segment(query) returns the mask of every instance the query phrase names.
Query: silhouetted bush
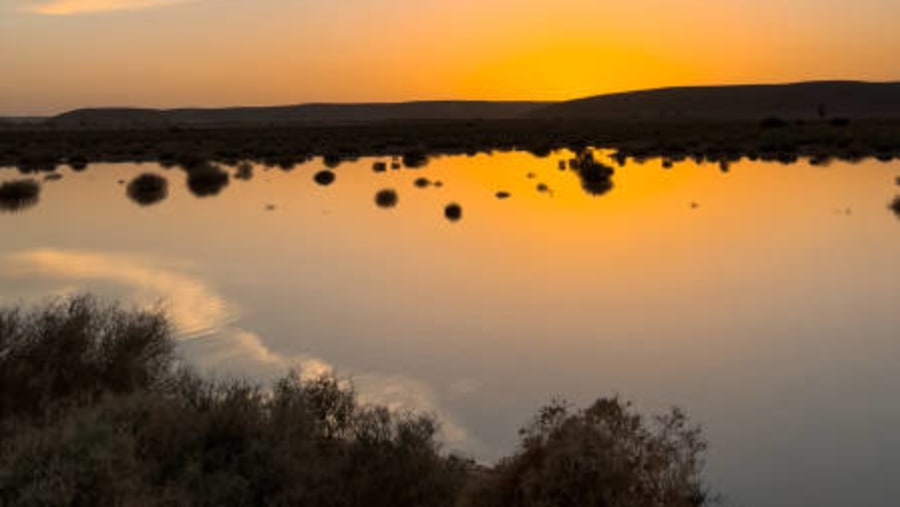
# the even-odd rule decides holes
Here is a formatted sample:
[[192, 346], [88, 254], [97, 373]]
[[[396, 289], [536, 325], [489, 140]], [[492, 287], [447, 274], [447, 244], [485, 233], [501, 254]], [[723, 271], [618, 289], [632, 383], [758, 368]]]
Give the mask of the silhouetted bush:
[[419, 177], [421, 178], [417, 178], [414, 182], [414, 185], [419, 188], [426, 188], [431, 185], [431, 181], [428, 179], [423, 177]]
[[241, 180], [246, 181], [252, 180], [253, 176], [253, 166], [248, 162], [240, 162], [237, 167], [234, 178]]
[[344, 160], [343, 156], [337, 153], [326, 153], [323, 157], [323, 162], [325, 166], [331, 169], [337, 168]]
[[414, 169], [426, 166], [428, 162], [428, 155], [424, 150], [416, 149], [414, 150], [410, 150], [405, 152], [402, 157], [402, 162], [404, 167]]
[[630, 404], [616, 398], [598, 399], [590, 408], [573, 413], [564, 403], [554, 403], [543, 408], [531, 424], [520, 431], [521, 442], [515, 455], [503, 460], [468, 491], [463, 504], [478, 507], [605, 506], [694, 507], [708, 504], [708, 495], [700, 477], [706, 445], [698, 428], [689, 425], [686, 416], [679, 410], [648, 420], [635, 412]]
[[211, 163], [205, 162], [188, 170], [188, 177], [187, 182], [189, 190], [197, 197], [203, 197], [214, 196], [220, 193], [229, 183], [229, 174], [219, 166]]
[[455, 203], [451, 203], [446, 206], [444, 212], [445, 217], [450, 221], [454, 222], [460, 220], [462, 217], [462, 209], [460, 205]]
[[612, 190], [613, 186], [612, 177], [615, 171], [612, 168], [594, 160], [593, 153], [589, 151], [581, 152], [574, 165], [580, 180], [582, 188], [588, 194], [594, 196], [600, 196]]
[[83, 171], [87, 168], [88, 164], [86, 157], [79, 155], [68, 158], [68, 163], [69, 165], [74, 171], [79, 172]]
[[500, 191], [495, 194], [495, 198], [502, 200], [507, 199], [512, 195], [508, 192], [504, 191]]
[[144, 173], [133, 179], [128, 185], [126, 190], [129, 197], [136, 203], [142, 206], [148, 206], [159, 202], [165, 199], [168, 194], [168, 183], [166, 179], [159, 175], [151, 173]]
[[314, 181], [318, 184], [322, 186], [326, 186], [330, 185], [334, 182], [336, 178], [335, 173], [329, 170], [323, 170], [318, 172], [314, 176]]
[[377, 173], [379, 173], [387, 171], [387, 163], [382, 161], [378, 161], [373, 163], [373, 171]]
[[13, 212], [20, 211], [35, 205], [38, 202], [41, 188], [39, 183], [32, 179], [23, 179], [21, 180], [10, 181], [0, 184], [0, 210]]
[[896, 214], [899, 219], [900, 217], [900, 195], [897, 195], [892, 201], [889, 205], [889, 208]]
[[398, 201], [398, 195], [396, 191], [392, 189], [383, 189], [376, 193], [375, 200], [377, 206], [383, 208], [392, 208], [396, 206]]

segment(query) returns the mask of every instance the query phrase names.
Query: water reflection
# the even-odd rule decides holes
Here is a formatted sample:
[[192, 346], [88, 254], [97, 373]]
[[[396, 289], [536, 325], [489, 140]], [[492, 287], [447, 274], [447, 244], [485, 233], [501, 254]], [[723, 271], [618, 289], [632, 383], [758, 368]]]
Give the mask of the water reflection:
[[[714, 164], [723, 173], [728, 173], [734, 163], [743, 157], [740, 153], [726, 150], [714, 154], [692, 153], [688, 151], [673, 149], [656, 158], [639, 152], [611, 151], [579, 146], [569, 157], [565, 152], [555, 152], [552, 162], [545, 157], [531, 159], [534, 163], [524, 175], [526, 179], [536, 181], [531, 188], [540, 194], [557, 198], [559, 189], [568, 188], [564, 174], [570, 174], [576, 178], [582, 191], [589, 196], [596, 197], [605, 196], [615, 189], [616, 170], [610, 164], [624, 166], [629, 163], [642, 164], [657, 160], [661, 168], [667, 172], [680, 170], [679, 163], [693, 161], [694, 165]], [[255, 162], [246, 160], [231, 162], [236, 167], [230, 174], [222, 165], [188, 154], [163, 156], [163, 167], [181, 167], [187, 175], [187, 188], [195, 197], [210, 197], [220, 195], [228, 185], [231, 177], [247, 182], [254, 178]], [[154, 205], [167, 198], [170, 187], [162, 176], [146, 176], [142, 175], [129, 183], [126, 193], [132, 201], [142, 206]], [[412, 150], [391, 157], [390, 161], [374, 159], [370, 162], [372, 170], [382, 178], [395, 178], [394, 173], [388, 174], [388, 169], [421, 168], [428, 164], [429, 154], [422, 150]], [[39, 191], [27, 190], [19, 182], [5, 190], [6, 196], [0, 196], [1, 211], [20, 211], [36, 205]], [[749, 155], [749, 159], [774, 161], [784, 164], [795, 164], [801, 161], [791, 152], [782, 153], [774, 150]], [[315, 183], [325, 188], [336, 183], [336, 171], [321, 167], [311, 177]], [[346, 153], [332, 153], [321, 158], [321, 164], [327, 167], [335, 167], [354, 158]], [[443, 188], [443, 181], [432, 177], [418, 176], [410, 182], [416, 188]], [[509, 199], [516, 188], [507, 188], [497, 191], [489, 189], [498, 182], [491, 182], [483, 191], [499, 200]], [[267, 160], [265, 169], [278, 167], [286, 171], [295, 169], [294, 159]], [[391, 198], [388, 193], [375, 197], [378, 207], [394, 207], [397, 203], [396, 191]], [[807, 161], [812, 166], [825, 166], [833, 159], [830, 155], [810, 157]], [[455, 221], [461, 219], [461, 208], [452, 207], [443, 214], [448, 220]], [[81, 171], [88, 166], [84, 160], [73, 158], [68, 163]], [[42, 172], [56, 168], [33, 159], [30, 168], [43, 167]], [[63, 176], [58, 172], [50, 172], [43, 179], [53, 181]], [[892, 203], [889, 207], [896, 214], [898, 206]], [[516, 183], [505, 182], [504, 186], [519, 187]], [[315, 160], [307, 157], [301, 163], [306, 163]], [[547, 173], [555, 167], [560, 173]], [[126, 180], [120, 178], [119, 183], [125, 186]], [[273, 210], [275, 206], [265, 206], [266, 210]], [[505, 155], [497, 153], [493, 157], [498, 158]]]
[[[548, 160], [520, 153], [435, 158], [419, 171], [390, 171], [373, 170], [374, 158], [341, 167], [341, 182], [325, 190], [312, 180], [323, 161], [312, 159], [289, 173], [264, 169], [259, 159], [247, 164], [256, 173], [252, 183], [232, 185], [201, 204], [181, 181], [183, 174], [136, 164], [96, 164], [84, 175], [60, 168], [64, 181], [42, 186], [39, 211], [0, 219], [0, 253], [30, 251], [20, 262], [61, 273], [37, 290], [29, 283], [38, 273], [0, 279], [0, 297], [12, 300], [72, 289], [147, 300], [178, 298], [180, 329], [215, 328], [184, 342], [183, 347], [200, 366], [266, 374], [299, 363], [309, 368], [338, 365], [380, 396], [408, 399], [452, 412], [464, 428], [501, 448], [495, 454], [474, 453], [487, 459], [508, 452], [506, 434], [552, 394], [590, 395], [617, 391], [644, 401], [684, 405], [707, 427], [715, 448], [711, 468], [738, 505], [846, 505], [854, 502], [810, 502], [800, 490], [826, 488], [823, 495], [835, 493], [841, 477], [855, 477], [855, 494], [894, 487], [878, 474], [897, 475], [890, 459], [898, 450], [880, 437], [900, 420], [896, 404], [885, 403], [898, 388], [896, 299], [900, 228], [892, 210], [898, 166], [834, 164], [828, 171], [802, 163], [788, 169], [772, 163], [732, 163], [729, 175], [720, 174], [715, 163], [672, 155], [673, 169], [664, 172], [660, 157], [614, 170], [615, 188], [596, 199], [583, 188], [581, 159], [615, 167], [610, 151], [594, 150], [590, 156], [558, 151]], [[129, 181], [149, 169], [167, 177], [170, 193], [163, 205], [144, 210], [131, 203], [115, 180]], [[396, 190], [399, 203], [389, 211], [376, 208], [380, 190]], [[444, 207], [457, 202], [458, 223], [445, 222]], [[843, 468], [806, 470], [809, 463], [845, 463]], [[429, 191], [415, 189], [419, 177], [432, 181]], [[204, 308], [219, 298], [225, 314]], [[193, 261], [189, 263], [157, 261], [161, 255]], [[543, 182], [554, 194], [552, 200], [536, 188]], [[117, 257], [84, 252], [125, 252]]]
[[168, 196], [168, 181], [163, 177], [154, 173], [144, 173], [133, 179], [128, 185], [126, 189], [127, 194], [132, 201], [142, 206], [149, 206], [161, 202]]
[[9, 212], [19, 212], [34, 206], [38, 203], [41, 189], [40, 184], [33, 179], [23, 179], [3, 183], [0, 187], [0, 211]]

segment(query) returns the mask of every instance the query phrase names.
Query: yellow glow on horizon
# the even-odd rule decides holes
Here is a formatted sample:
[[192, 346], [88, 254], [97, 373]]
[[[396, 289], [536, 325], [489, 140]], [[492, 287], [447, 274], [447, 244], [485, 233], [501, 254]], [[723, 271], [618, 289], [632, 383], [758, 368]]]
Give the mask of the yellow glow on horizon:
[[14, 0], [0, 5], [0, 68], [11, 69], [0, 82], [0, 114], [54, 114], [75, 108], [96, 106], [207, 107], [292, 104], [310, 102], [389, 102], [427, 99], [562, 100], [606, 93], [672, 86], [765, 83], [827, 79], [894, 80], [900, 78], [893, 63], [900, 36], [889, 21], [900, 16], [900, 3], [884, 0], [804, 2], [790, 3], [762, 0], [755, 3], [646, 0], [625, 4], [584, 0], [509, 0], [444, 2], [436, 0], [275, 1], [173, 0]]

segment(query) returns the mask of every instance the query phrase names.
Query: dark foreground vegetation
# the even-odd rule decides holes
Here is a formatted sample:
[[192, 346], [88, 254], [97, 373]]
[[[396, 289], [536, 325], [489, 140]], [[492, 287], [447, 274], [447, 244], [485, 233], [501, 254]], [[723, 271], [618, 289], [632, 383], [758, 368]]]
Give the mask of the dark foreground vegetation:
[[305, 381], [293, 372], [266, 388], [244, 381], [211, 381], [191, 372], [177, 357], [172, 327], [162, 312], [123, 309], [88, 296], [54, 300], [34, 309], [11, 308], [0, 310], [0, 504], [4, 506], [417, 506], [512, 506], [685, 507], [709, 504], [700, 476], [705, 445], [698, 430], [678, 411], [647, 420], [618, 398], [601, 399], [587, 409], [575, 411], [560, 402], [545, 407], [521, 432], [521, 443], [514, 454], [490, 468], [441, 451], [438, 422], [428, 414], [396, 413], [383, 407], [360, 404], [347, 382], [329, 376]]
[[[185, 128], [181, 127], [104, 130], [79, 129], [63, 130], [47, 126], [0, 129], [0, 166], [17, 167], [21, 172], [50, 171], [65, 163], [78, 170], [93, 162], [157, 161], [165, 166], [198, 166], [202, 161], [232, 164], [247, 160], [287, 169], [314, 156], [323, 156], [327, 167], [336, 168], [342, 161], [364, 156], [396, 156], [392, 167], [418, 168], [426, 164], [429, 155], [490, 152], [496, 150], [523, 149], [539, 156], [548, 156], [554, 149], [567, 148], [577, 152], [589, 146], [617, 149], [621, 160], [660, 157], [670, 162], [689, 159], [727, 164], [745, 158], [792, 163], [805, 156], [821, 164], [833, 159], [856, 160], [871, 157], [889, 161], [900, 156], [900, 120], [793, 120], [789, 118], [762, 118], [754, 121], [608, 121], [565, 119], [535, 119], [397, 122], [358, 125], [233, 128]], [[377, 171], [387, 169], [379, 164]]]

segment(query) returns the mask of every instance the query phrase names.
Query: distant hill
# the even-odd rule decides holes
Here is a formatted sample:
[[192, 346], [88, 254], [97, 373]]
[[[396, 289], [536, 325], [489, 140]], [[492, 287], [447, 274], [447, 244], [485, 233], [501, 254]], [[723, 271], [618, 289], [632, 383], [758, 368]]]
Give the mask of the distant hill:
[[179, 126], [232, 126], [349, 124], [394, 121], [491, 119], [592, 119], [614, 121], [707, 120], [758, 121], [767, 117], [790, 119], [841, 118], [862, 119], [900, 119], [900, 83], [873, 83], [846, 81], [830, 81], [772, 85], [747, 85], [668, 88], [604, 95], [563, 102], [430, 101], [396, 103], [323, 104], [265, 107], [245, 107], [210, 109], [192, 108], [177, 109], [107, 108], [79, 109], [45, 120], [55, 126], [82, 128], [129, 128]]
[[479, 119], [506, 119], [518, 117], [549, 104], [545, 102], [440, 101], [439, 101], [424, 101], [401, 103], [325, 104], [309, 104], [292, 106], [224, 108], [220, 109], [176, 109], [166, 110], [131, 108], [107, 108], [81, 109], [65, 113], [47, 120], [53, 124], [61, 126], [94, 127], [164, 126], [169, 125], [196, 126], [232, 126], [278, 124], [330, 124], [367, 123], [400, 120]]
[[774, 116], [790, 119], [813, 119], [821, 117], [872, 118], [900, 118], [900, 83], [872, 83], [845, 81], [830, 81], [775, 85], [749, 85], [669, 88], [604, 95], [553, 104], [526, 113], [525, 116], [533, 118], [548, 118], [620, 120], [753, 120]]

